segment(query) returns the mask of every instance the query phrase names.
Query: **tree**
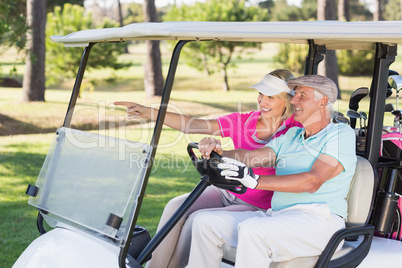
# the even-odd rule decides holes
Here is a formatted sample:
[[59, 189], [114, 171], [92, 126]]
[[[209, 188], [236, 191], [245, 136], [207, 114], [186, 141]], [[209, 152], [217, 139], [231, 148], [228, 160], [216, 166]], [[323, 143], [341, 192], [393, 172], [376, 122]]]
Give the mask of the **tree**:
[[339, 0], [338, 3], [338, 20], [343, 21], [350, 21], [349, 4], [349, 0]]
[[[302, 0], [302, 4], [301, 7], [293, 5], [289, 5], [286, 0], [277, 0], [272, 10], [272, 20], [285, 21], [290, 21], [307, 20], [316, 19], [317, 13], [317, 0]], [[281, 68], [285, 68], [291, 71], [296, 74], [304, 74], [304, 65], [306, 54], [308, 47], [303, 44], [279, 44], [279, 51], [273, 58], [274, 62], [279, 63]]]
[[143, 8], [142, 4], [136, 3], [130, 3], [127, 9], [128, 14], [124, 19], [124, 21], [123, 21], [125, 25], [133, 23], [137, 23], [144, 22], [144, 17]]
[[[373, 66], [365, 64], [363, 63], [365, 62], [373, 60], [374, 55], [373, 51], [351, 50], [343, 50], [337, 52], [338, 65], [338, 69], [341, 74], [346, 75], [367, 75], [371, 74], [373, 70]], [[350, 21], [350, 0], [339, 0], [338, 5], [338, 19], [342, 21]], [[357, 5], [353, 5], [354, 7], [359, 6]], [[359, 14], [354, 13], [355, 15]]]
[[287, 0], [276, 0], [273, 8], [271, 13], [270, 11], [271, 20], [276, 21], [291, 21], [306, 20], [310, 20], [316, 18], [317, 12], [317, 5], [316, 0], [303, 0], [301, 7], [293, 5], [288, 4]]
[[[22, 10], [26, 10], [27, 18], [27, 23], [29, 30], [26, 35], [27, 45], [26, 49], [25, 68], [23, 83], [23, 92], [22, 101], [45, 101], [45, 54], [46, 56], [45, 41], [46, 15], [46, 10], [63, 2], [79, 2], [83, 5], [83, 0], [69, 0], [65, 1], [57, 0], [48, 0], [49, 2], [45, 0], [26, 0], [26, 9], [21, 5], [25, 2], [21, 0], [17, 0], [15, 3], [20, 6], [17, 11]], [[14, 14], [10, 14], [11, 16], [15, 16]]]
[[279, 63], [281, 67], [289, 70], [296, 75], [297, 74], [304, 74], [304, 65], [306, 56], [306, 52], [308, 48], [306, 44], [292, 44], [286, 43], [279, 46], [279, 51], [273, 58], [274, 62]]
[[[144, 65], [145, 72], [144, 73], [144, 84], [145, 90], [147, 97], [158, 96], [162, 96], [163, 90], [163, 86], [164, 82], [162, 74], [162, 69], [160, 49], [159, 50], [160, 40], [151, 41], [147, 40], [147, 59]], [[143, 4], [144, 22], [158, 22], [157, 15], [155, 4], [155, 0], [145, 0]]]
[[[319, 64], [318, 69], [318, 73], [327, 77], [331, 79], [335, 82], [338, 87], [338, 98], [340, 98], [340, 92], [338, 82], [338, 67], [336, 55], [334, 50], [327, 50], [324, 60]], [[336, 6], [334, 0], [317, 0], [317, 20], [336, 20]]]
[[[273, 19], [282, 20], [302, 20], [317, 19], [317, 0], [303, 0], [301, 7], [289, 6], [285, 0], [277, 0], [272, 10]], [[373, 57], [373, 51], [350, 51], [342, 50], [336, 52], [336, 55], [340, 73], [344, 75], [365, 75], [372, 72], [372, 66], [361, 65], [362, 61]], [[280, 64], [282, 68], [286, 68], [296, 73], [303, 73], [304, 67], [303, 65], [307, 49], [305, 45], [289, 44], [281, 44], [279, 50], [278, 54], [274, 56], [274, 61]], [[372, 20], [372, 14], [363, 3], [358, 0], [338, 0], [338, 20], [351, 20], [355, 21]], [[331, 13], [332, 19], [336, 19], [335, 6], [332, 6]], [[334, 51], [328, 51], [328, 55], [334, 54]], [[320, 68], [326, 67], [323, 63], [320, 63]], [[336, 70], [336, 67], [327, 67], [331, 69]], [[320, 19], [324, 20], [324, 15], [321, 15]], [[327, 5], [326, 1], [319, 3]], [[393, 9], [399, 9], [394, 5]], [[395, 2], [400, 0], [390, 0]], [[325, 71], [318, 70], [320, 73]], [[322, 11], [324, 10], [322, 6]]]
[[[59, 35], [63, 36], [74, 32], [88, 29], [99, 28], [110, 28], [119, 26], [117, 22], [104, 18], [101, 24], [93, 25], [91, 13], [86, 13], [83, 7], [77, 5], [65, 4], [63, 8], [56, 6], [53, 12], [48, 13], [47, 18], [48, 21], [46, 31], [46, 36]], [[67, 78], [75, 77], [79, 65], [81, 60], [83, 49], [79, 47], [72, 47], [66, 48], [59, 43], [52, 42], [50, 38], [46, 38], [46, 65], [47, 83], [51, 84], [62, 81]], [[124, 64], [118, 62], [118, 56], [124, 52], [124, 44], [118, 43], [100, 43], [93, 46], [91, 54], [97, 56], [89, 58], [86, 69], [89, 70], [97, 68], [111, 68], [115, 70], [131, 66], [129, 62]]]
[[[118, 14], [120, 27], [123, 27], [124, 26], [123, 19], [122, 8], [121, 1], [119, 0], [117, 0], [118, 4]], [[128, 53], [128, 48], [126, 45], [125, 48], [124, 53]]]
[[302, 0], [301, 12], [301, 16], [300, 20], [306, 20], [317, 19], [317, 0]]
[[387, 4], [385, 5], [384, 16], [388, 20], [401, 20], [401, 7], [402, 1], [398, 0], [389, 0]]
[[27, 28], [26, 23], [26, 17], [24, 12], [24, 8], [21, 12], [21, 3], [17, 1], [13, 0], [2, 0], [0, 3], [0, 42], [3, 47], [15, 47], [19, 50], [24, 49], [26, 41], [25, 35]]
[[[46, 0], [47, 2], [46, 7], [47, 5], [47, 12], [52, 12], [53, 10], [56, 6], [62, 7], [66, 4], [68, 3], [74, 5], [78, 5], [83, 7], [84, 5], [84, 0]], [[20, 1], [22, 0], [18, 0]]]
[[[2, 0], [0, 3], [0, 57], [10, 47], [16, 48], [18, 52], [23, 51], [26, 43], [26, 32], [28, 28], [26, 24], [26, 14], [24, 4], [19, 1], [11, 0]], [[0, 77], [0, 84], [7, 85], [11, 84], [16, 87], [20, 87], [21, 86], [19, 81], [14, 81], [13, 78]], [[15, 65], [10, 72], [10, 76], [13, 76], [16, 72]], [[1, 72], [1, 65], [0, 67], [0, 74]]]
[[121, 1], [119, 0], [117, 0], [118, 4], [118, 14], [120, 27], [123, 27], [124, 26], [123, 21], [122, 8]]
[[45, 39], [46, 13], [46, 0], [27, 0], [27, 21], [30, 28], [27, 34], [27, 51], [25, 71], [23, 82], [23, 101], [45, 101], [44, 95], [45, 93]]
[[368, 8], [364, 3], [358, 0], [348, 0], [349, 2], [349, 7], [350, 21], [364, 21], [364, 20], [368, 21], [372, 21], [373, 19], [373, 15]]
[[374, 21], [379, 21], [384, 20], [383, 14], [384, 2], [383, 0], [376, 0], [374, 1], [375, 5], [375, 10], [373, 18]]
[[[193, 5], [182, 5], [181, 7], [173, 6], [171, 10], [164, 16], [164, 20], [191, 21], [262, 21], [268, 19], [268, 10], [254, 6], [250, 6], [243, 0], [229, 0], [225, 1], [215, 0], [210, 0], [202, 3], [197, 2]], [[246, 47], [259, 47], [261, 44], [250, 42], [190, 42], [183, 50], [183, 55], [188, 65], [201, 71], [203, 70], [208, 74], [221, 71], [223, 79], [223, 91], [229, 90], [228, 75], [228, 68], [234, 66], [231, 61], [235, 55], [240, 56]]]

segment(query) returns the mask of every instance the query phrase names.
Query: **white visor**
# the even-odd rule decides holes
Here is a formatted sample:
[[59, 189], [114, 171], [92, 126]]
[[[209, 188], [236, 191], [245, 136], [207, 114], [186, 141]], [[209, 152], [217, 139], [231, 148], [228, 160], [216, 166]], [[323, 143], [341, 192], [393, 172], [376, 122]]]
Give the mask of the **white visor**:
[[268, 74], [264, 76], [264, 77], [260, 82], [254, 85], [250, 86], [250, 88], [254, 88], [258, 90], [261, 94], [268, 96], [272, 96], [280, 94], [282, 92], [286, 92], [291, 95], [294, 96], [294, 90], [290, 89], [287, 84], [287, 82], [281, 79], [269, 74]]

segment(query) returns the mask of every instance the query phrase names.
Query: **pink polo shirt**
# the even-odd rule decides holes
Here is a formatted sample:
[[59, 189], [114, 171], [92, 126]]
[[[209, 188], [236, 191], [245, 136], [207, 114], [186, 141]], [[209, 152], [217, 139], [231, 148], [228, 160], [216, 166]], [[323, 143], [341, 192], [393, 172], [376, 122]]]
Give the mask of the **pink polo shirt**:
[[[235, 149], [240, 148], [249, 150], [253, 150], [264, 146], [269, 142], [258, 139], [256, 132], [257, 121], [260, 115], [260, 111], [254, 111], [249, 113], [234, 113], [217, 118], [219, 125], [222, 138], [223, 137], [230, 137], [233, 141]], [[252, 189], [247, 189], [246, 193], [242, 194], [231, 193], [240, 199], [250, 204], [266, 210], [271, 207], [271, 200], [273, 193], [272, 191]], [[303, 127], [300, 123], [294, 120], [293, 115], [281, 125], [271, 139], [278, 137], [286, 133], [289, 128], [296, 126]], [[253, 168], [254, 173], [260, 175], [275, 175], [275, 168], [260, 168]]]

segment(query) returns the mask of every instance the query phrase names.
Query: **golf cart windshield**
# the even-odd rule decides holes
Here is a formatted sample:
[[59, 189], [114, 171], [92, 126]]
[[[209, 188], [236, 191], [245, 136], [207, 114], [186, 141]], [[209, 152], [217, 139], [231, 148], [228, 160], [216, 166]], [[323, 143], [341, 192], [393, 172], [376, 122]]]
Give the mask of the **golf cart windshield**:
[[43, 211], [47, 221], [53, 227], [59, 223], [69, 224], [77, 228], [99, 233], [114, 239], [119, 239], [127, 230], [129, 215], [135, 209], [142, 184], [149, 151], [149, 145], [77, 130], [62, 127], [58, 129], [35, 185], [40, 189], [35, 197], [30, 198], [29, 203]]

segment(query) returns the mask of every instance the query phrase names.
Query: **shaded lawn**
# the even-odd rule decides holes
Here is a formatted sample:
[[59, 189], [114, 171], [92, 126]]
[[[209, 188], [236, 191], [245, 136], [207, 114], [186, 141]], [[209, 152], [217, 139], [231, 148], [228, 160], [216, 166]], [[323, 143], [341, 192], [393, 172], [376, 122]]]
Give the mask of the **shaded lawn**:
[[34, 144], [25, 142], [18, 143], [14, 143], [11, 138], [2, 138], [0, 144], [0, 213], [2, 219], [0, 223], [0, 267], [11, 267], [22, 251], [30, 242], [38, 236], [35, 218], [36, 214], [36, 210], [27, 205], [28, 198], [25, 194], [26, 187], [30, 183], [34, 183], [35, 177], [39, 172], [43, 161], [46, 155], [48, 143], [39, 142]]

